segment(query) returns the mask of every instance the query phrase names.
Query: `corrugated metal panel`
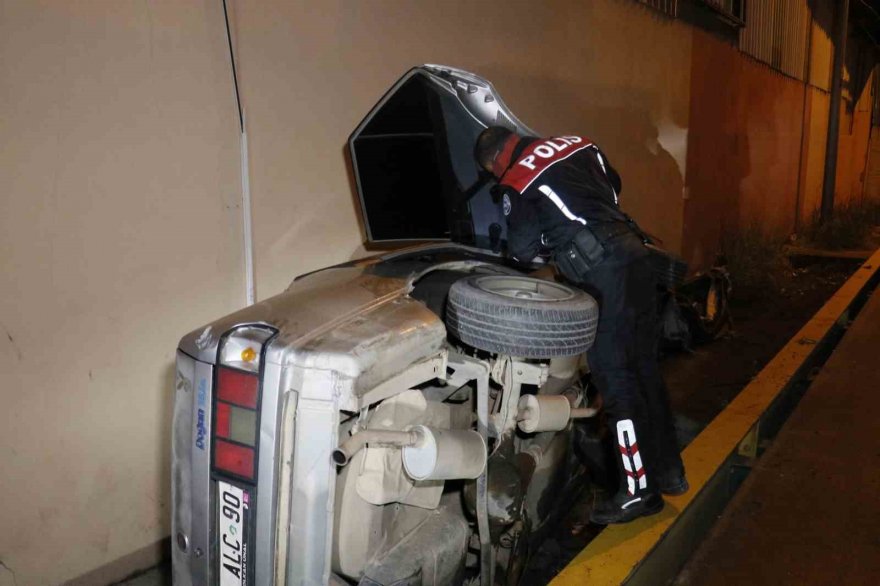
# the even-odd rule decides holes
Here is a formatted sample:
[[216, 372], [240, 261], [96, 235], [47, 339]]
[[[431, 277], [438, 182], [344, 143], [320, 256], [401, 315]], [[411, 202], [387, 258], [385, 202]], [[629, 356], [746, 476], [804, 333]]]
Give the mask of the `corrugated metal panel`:
[[672, 17], [677, 17], [677, 8], [678, 0], [637, 0], [641, 3], [649, 6]]
[[745, 25], [740, 31], [739, 45], [742, 51], [786, 74], [801, 80], [806, 79], [806, 71], [810, 17], [810, 10], [807, 0], [754, 0], [748, 3], [745, 18]]
[[721, 20], [734, 27], [738, 28], [743, 25], [743, 7], [745, 0], [697, 0], [700, 2], [715, 11]]

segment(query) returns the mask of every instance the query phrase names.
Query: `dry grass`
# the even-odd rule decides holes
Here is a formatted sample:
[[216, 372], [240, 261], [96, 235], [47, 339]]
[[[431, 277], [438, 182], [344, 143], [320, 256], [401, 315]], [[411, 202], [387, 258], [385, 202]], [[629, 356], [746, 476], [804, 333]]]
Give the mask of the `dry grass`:
[[880, 225], [880, 201], [870, 201], [848, 202], [836, 207], [832, 216], [827, 222], [820, 222], [818, 209], [813, 215], [810, 222], [803, 230], [803, 236], [809, 245], [830, 250], [871, 248], [871, 240], [873, 228]]
[[[733, 298], [748, 303], [765, 296], [791, 297], [802, 286], [800, 277], [813, 268], [794, 268], [784, 252], [784, 246], [789, 240], [787, 235], [775, 233], [755, 223], [722, 235], [721, 248], [733, 286]], [[798, 238], [798, 244], [806, 247], [833, 250], [850, 249], [865, 250], [880, 247], [880, 201], [873, 200], [845, 204], [836, 208], [832, 218], [828, 222], [820, 223], [816, 214]]]
[[726, 233], [722, 238], [721, 247], [734, 288], [735, 297], [750, 297], [776, 293], [783, 287], [787, 276], [792, 270], [782, 251], [786, 238], [768, 231], [759, 225], [753, 224], [734, 232]]

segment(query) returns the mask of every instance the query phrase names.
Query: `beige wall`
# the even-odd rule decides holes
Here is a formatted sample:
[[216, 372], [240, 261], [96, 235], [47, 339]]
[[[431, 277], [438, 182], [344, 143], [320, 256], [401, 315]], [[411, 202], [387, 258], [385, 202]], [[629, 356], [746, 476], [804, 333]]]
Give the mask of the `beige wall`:
[[[38, 2], [0, 0], [0, 302], [0, 390], [4, 414], [0, 512], [0, 560], [15, 572], [18, 586], [53, 584], [106, 567], [86, 581], [107, 580], [134, 567], [104, 565], [155, 543], [168, 533], [168, 481], [172, 359], [178, 336], [243, 304], [237, 124], [220, 2]], [[628, 0], [598, 0], [593, 2], [455, 1], [290, 2], [275, 0], [232, 5], [241, 84], [248, 120], [259, 298], [276, 294], [298, 273], [365, 253], [343, 152], [348, 134], [396, 77], [415, 64], [437, 62], [471, 69], [492, 79], [516, 114], [543, 133], [582, 133], [601, 143], [623, 176], [625, 206], [674, 247], [679, 244], [688, 111], [690, 30]], [[0, 568], [0, 586], [12, 582], [11, 574]]]
[[830, 2], [823, 2], [819, 8], [820, 12], [813, 15], [814, 19], [811, 23], [809, 33], [810, 37], [809, 44], [810, 49], [808, 79], [810, 84], [827, 92], [831, 87], [831, 77], [833, 66], [833, 43], [830, 35], [830, 31], [823, 28], [822, 23], [833, 19], [832, 8]]
[[804, 125], [804, 142], [802, 151], [803, 161], [801, 169], [801, 177], [799, 205], [799, 226], [806, 226], [812, 221], [814, 212], [818, 209], [821, 203], [824, 177], [824, 167], [826, 155], [828, 122], [829, 116], [830, 93], [807, 84], [806, 88], [807, 94]]
[[865, 191], [865, 174], [868, 158], [871, 127], [871, 120], [873, 97], [870, 89], [874, 86], [870, 77], [850, 112], [847, 103], [841, 105], [838, 159], [835, 190], [835, 205], [860, 201]]
[[868, 160], [866, 167], [866, 172], [864, 198], [874, 200], [880, 200], [880, 133], [878, 133], [876, 127], [872, 127], [870, 134]]
[[[243, 299], [237, 129], [219, 2], [41, 2], [0, 0], [0, 279], [0, 446], [0, 560], [15, 573], [17, 586], [57, 584], [156, 542], [169, 532], [169, 440], [173, 353], [181, 333], [240, 306]], [[12, 574], [0, 567], [0, 585], [13, 584]]]
[[[803, 227], [813, 221], [821, 204], [824, 179], [824, 172], [830, 104], [830, 93], [824, 89], [820, 89], [825, 82], [833, 56], [833, 47], [822, 29], [814, 24], [811, 58], [811, 78], [806, 90], [800, 190], [799, 199], [799, 226]], [[872, 79], [869, 79], [850, 113], [846, 100], [841, 102], [835, 189], [835, 206], [845, 204], [854, 200], [860, 200], [870, 188], [866, 188], [867, 176], [870, 155], [872, 102]], [[850, 74], [845, 70], [844, 79]]]
[[[814, 21], [809, 30], [811, 37], [809, 79], [807, 83], [783, 75], [709, 33], [697, 30], [693, 31], [688, 152], [687, 198], [684, 215], [682, 252], [693, 268], [703, 268], [712, 263], [724, 236], [755, 225], [774, 235], [786, 236], [808, 225], [821, 201], [829, 112], [829, 92], [833, 47], [826, 31]], [[870, 130], [871, 104], [870, 91], [863, 91], [851, 114], [842, 103], [835, 204], [842, 204], [862, 196]]]
[[805, 85], [803, 131], [797, 217], [796, 222], [798, 230], [808, 225], [820, 204], [823, 185], [830, 98], [831, 75], [833, 66], [833, 45], [829, 32], [819, 24], [833, 20], [832, 5], [828, 2], [821, 2], [816, 4], [818, 11], [813, 14], [810, 30], [808, 79]]
[[363, 254], [361, 233], [343, 152], [349, 133], [386, 90], [407, 68], [420, 63], [442, 63], [471, 70], [490, 78], [517, 116], [541, 133], [583, 133], [601, 144], [624, 178], [623, 203], [628, 210], [675, 248], [679, 246], [688, 112], [690, 29], [629, 0], [542, 3], [518, 0], [422, 2], [396, 0], [322, 3], [319, 11], [313, 3], [292, 2], [236, 3], [235, 34], [249, 138], [254, 217], [258, 298], [278, 293], [298, 273]]
[[[130, 2], [105, 0], [80, 3], [0, 0], [0, 389], [4, 415], [0, 485], [0, 560], [15, 572], [17, 586], [53, 584], [86, 574], [86, 582], [108, 581], [156, 555], [151, 546], [168, 534], [171, 383], [173, 352], [180, 335], [243, 304], [243, 280], [238, 125], [219, 0]], [[427, 2], [392, 0], [306, 2], [230, 2], [243, 101], [248, 122], [258, 298], [279, 293], [296, 274], [366, 254], [344, 154], [346, 137], [387, 88], [411, 66], [431, 61], [469, 69], [490, 78], [518, 116], [542, 134], [581, 133], [600, 143], [624, 178], [623, 206], [676, 251], [682, 248], [685, 175], [691, 113], [691, 70], [696, 61], [710, 71], [714, 63], [692, 50], [693, 30], [630, 0], [503, 0]], [[810, 136], [821, 133], [824, 93], [810, 89], [806, 99], [816, 116], [797, 110], [803, 103], [789, 87], [781, 97], [767, 95], [767, 118], [749, 117], [759, 129], [781, 124], [786, 132], [754, 134], [752, 147], [781, 153], [788, 169], [798, 148], [792, 120], [807, 120]], [[689, 195], [700, 202], [716, 191], [711, 170], [725, 168], [709, 158], [705, 189]], [[814, 199], [815, 175], [803, 172], [801, 205], [804, 210]], [[820, 140], [809, 140], [801, 155], [821, 164]], [[717, 118], [705, 117], [703, 139], [717, 144]], [[773, 173], [759, 158], [749, 156], [750, 173]], [[753, 72], [755, 91], [768, 93], [764, 72]], [[814, 84], [826, 77], [827, 62], [813, 63]], [[753, 67], [718, 49], [738, 72]], [[707, 86], [702, 104], [713, 104], [720, 86]], [[12, 574], [0, 567], [0, 586], [12, 583]], [[736, 128], [724, 134], [737, 154]], [[780, 188], [786, 201], [794, 197], [790, 181]], [[765, 202], [756, 195], [750, 200], [759, 216]], [[777, 134], [795, 146], [776, 149]]]
[[691, 130], [688, 145], [688, 199], [686, 203], [683, 253], [694, 268], [705, 269], [714, 262], [724, 236], [755, 224], [772, 233], [790, 234], [794, 229], [802, 148], [802, 126], [804, 122], [804, 84], [782, 74], [742, 53], [735, 47], [704, 31], [694, 31], [693, 38], [690, 122]]

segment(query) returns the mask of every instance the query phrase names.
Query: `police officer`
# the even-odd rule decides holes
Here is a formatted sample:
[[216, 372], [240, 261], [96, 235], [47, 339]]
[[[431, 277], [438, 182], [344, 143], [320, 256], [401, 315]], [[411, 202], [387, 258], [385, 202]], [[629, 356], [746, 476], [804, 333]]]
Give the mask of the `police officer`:
[[475, 154], [478, 164], [497, 178], [508, 225], [508, 254], [521, 261], [530, 261], [542, 250], [548, 250], [562, 276], [591, 294], [599, 302], [600, 312], [596, 341], [587, 354], [594, 383], [602, 395], [609, 429], [619, 454], [617, 461], [620, 483], [617, 493], [594, 506], [589, 519], [598, 524], [622, 523], [661, 511], [664, 504], [660, 494], [679, 495], [689, 489], [677, 445], [666, 389], [657, 365], [657, 289], [643, 235], [618, 205], [622, 181], [599, 147], [580, 135], [548, 138], [522, 137], [503, 127], [487, 128], [477, 139]]

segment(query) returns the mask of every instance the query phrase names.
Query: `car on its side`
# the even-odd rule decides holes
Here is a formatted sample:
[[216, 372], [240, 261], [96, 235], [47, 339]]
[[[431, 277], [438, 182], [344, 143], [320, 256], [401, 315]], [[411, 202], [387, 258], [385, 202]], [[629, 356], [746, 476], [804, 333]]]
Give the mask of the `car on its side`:
[[503, 255], [506, 237], [503, 209], [473, 161], [473, 143], [482, 128], [502, 124], [524, 134], [535, 134], [512, 114], [490, 83], [476, 75], [449, 67], [426, 64], [408, 71], [373, 108], [349, 138], [349, 149], [369, 241], [424, 242], [417, 246], [321, 270], [296, 278], [286, 291], [201, 327], [181, 339], [178, 349], [173, 435], [173, 577], [175, 585], [460, 584], [515, 584], [528, 553], [564, 502], [565, 493], [580, 482], [581, 467], [573, 456], [573, 417], [593, 415], [583, 383], [584, 354], [596, 335], [597, 303], [582, 291], [555, 281], [549, 267], [515, 264]]

